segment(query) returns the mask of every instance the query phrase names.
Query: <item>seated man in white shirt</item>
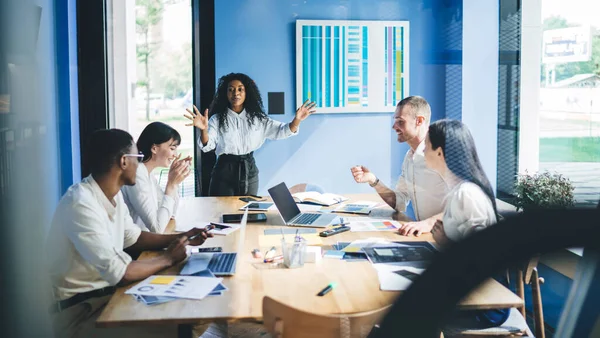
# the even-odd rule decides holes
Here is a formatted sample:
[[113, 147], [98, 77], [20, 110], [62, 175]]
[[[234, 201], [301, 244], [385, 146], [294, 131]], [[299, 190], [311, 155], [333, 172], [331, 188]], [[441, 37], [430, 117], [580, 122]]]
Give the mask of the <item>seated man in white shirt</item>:
[[[109, 337], [114, 338], [126, 336], [161, 337], [176, 335], [176, 328], [172, 326], [153, 327], [96, 328], [95, 322], [109, 300], [115, 286], [125, 285], [145, 278], [186, 259], [186, 245], [200, 245], [211, 235], [204, 229], [195, 228], [183, 234], [161, 235], [142, 231], [133, 222], [120, 192], [122, 185], [135, 185], [136, 171], [141, 158], [131, 136], [127, 132], [116, 129], [96, 131], [92, 134], [89, 145], [91, 175], [69, 188], [59, 203], [54, 216], [46, 245], [46, 259], [55, 301], [50, 308], [56, 337]], [[167, 248], [155, 258], [133, 261], [126, 251], [133, 254], [146, 250], [157, 250]]]
[[353, 167], [351, 171], [356, 182], [361, 183], [366, 183], [375, 188], [377, 192], [388, 205], [400, 212], [404, 212], [409, 201], [411, 202], [415, 214], [416, 222], [405, 223], [399, 230], [399, 234], [406, 235], [414, 234], [418, 237], [420, 234], [430, 232], [437, 220], [441, 219], [444, 206], [444, 200], [449, 190], [441, 175], [425, 166], [424, 155], [425, 140], [430, 122], [431, 116], [431, 108], [425, 99], [419, 96], [410, 96], [400, 101], [397, 106], [394, 117], [394, 123], [392, 127], [397, 133], [398, 142], [405, 142], [411, 147], [405, 156], [402, 167], [402, 173], [394, 190], [390, 189], [365, 167], [361, 165]]

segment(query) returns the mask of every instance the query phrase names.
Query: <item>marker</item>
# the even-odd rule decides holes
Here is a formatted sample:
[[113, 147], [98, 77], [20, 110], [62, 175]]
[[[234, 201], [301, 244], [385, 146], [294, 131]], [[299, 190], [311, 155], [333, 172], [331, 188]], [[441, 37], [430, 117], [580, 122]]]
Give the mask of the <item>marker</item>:
[[337, 284], [335, 283], [330, 283], [330, 284], [318, 293], [317, 296], [323, 296], [325, 295], [335, 288]]

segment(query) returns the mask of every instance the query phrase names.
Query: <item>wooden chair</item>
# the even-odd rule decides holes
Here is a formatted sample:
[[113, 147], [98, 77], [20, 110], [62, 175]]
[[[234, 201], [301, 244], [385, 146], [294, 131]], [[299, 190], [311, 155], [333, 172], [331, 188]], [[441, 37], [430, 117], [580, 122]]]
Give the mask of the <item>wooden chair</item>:
[[306, 312], [290, 307], [266, 296], [263, 299], [263, 319], [266, 329], [271, 333], [274, 338], [290, 338], [301, 337], [324, 338], [344, 338], [367, 337], [373, 328], [385, 315], [391, 306], [372, 311], [348, 315], [319, 315]]
[[[536, 255], [526, 262], [521, 269], [517, 269], [516, 292], [524, 300], [524, 293], [525, 285], [530, 285], [531, 287], [534, 323], [535, 337], [540, 338], [545, 338], [544, 320], [540, 284], [544, 284], [544, 279], [539, 276], [537, 268], [540, 256]], [[524, 304], [519, 310], [524, 318], [527, 318]]]

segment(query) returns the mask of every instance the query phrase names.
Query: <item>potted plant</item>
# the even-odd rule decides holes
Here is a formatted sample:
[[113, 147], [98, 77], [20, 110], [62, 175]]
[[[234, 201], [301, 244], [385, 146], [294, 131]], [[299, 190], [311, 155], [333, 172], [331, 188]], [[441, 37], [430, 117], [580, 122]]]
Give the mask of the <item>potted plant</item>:
[[514, 203], [517, 210], [523, 209], [524, 211], [536, 209], [557, 208], [566, 208], [574, 206], [574, 188], [570, 180], [566, 177], [558, 173], [551, 173], [547, 171], [541, 173], [537, 173], [532, 175], [527, 173], [519, 175], [515, 187], [515, 198]]

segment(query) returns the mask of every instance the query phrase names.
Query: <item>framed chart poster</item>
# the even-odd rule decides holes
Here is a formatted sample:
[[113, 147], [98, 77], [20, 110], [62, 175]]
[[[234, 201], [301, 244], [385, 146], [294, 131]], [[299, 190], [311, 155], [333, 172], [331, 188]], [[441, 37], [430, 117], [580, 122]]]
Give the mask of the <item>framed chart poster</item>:
[[393, 112], [398, 101], [409, 95], [409, 21], [374, 21], [296, 20], [296, 97], [298, 106], [307, 99], [317, 103], [317, 113], [378, 113]]

